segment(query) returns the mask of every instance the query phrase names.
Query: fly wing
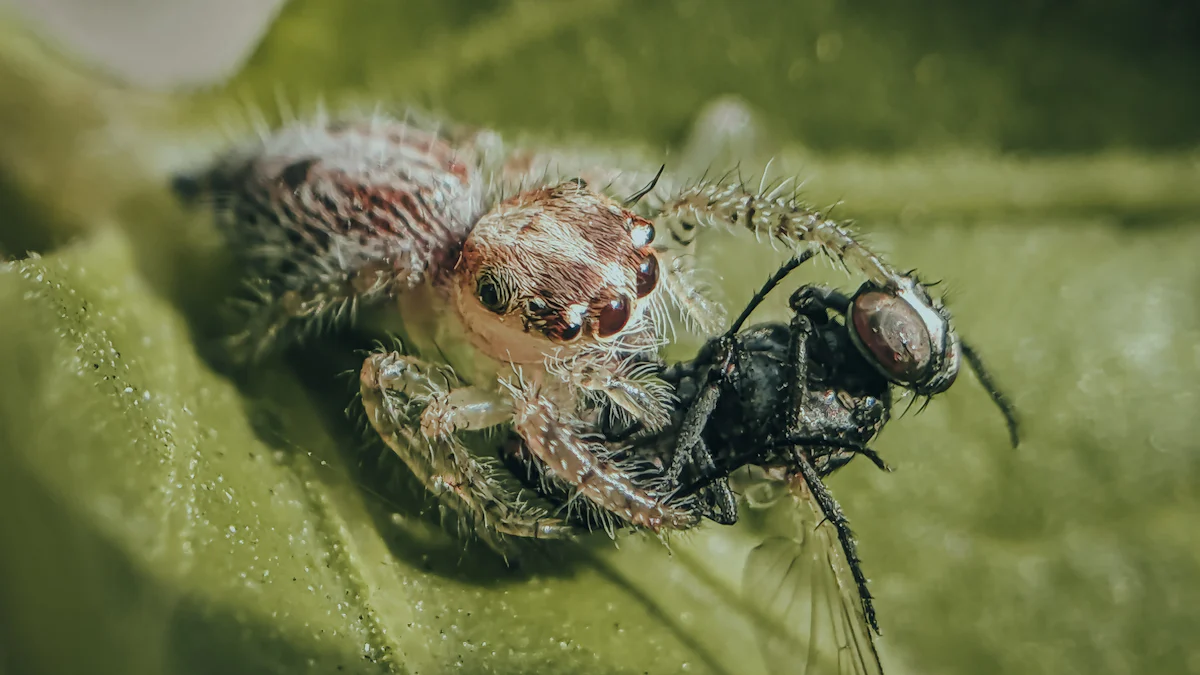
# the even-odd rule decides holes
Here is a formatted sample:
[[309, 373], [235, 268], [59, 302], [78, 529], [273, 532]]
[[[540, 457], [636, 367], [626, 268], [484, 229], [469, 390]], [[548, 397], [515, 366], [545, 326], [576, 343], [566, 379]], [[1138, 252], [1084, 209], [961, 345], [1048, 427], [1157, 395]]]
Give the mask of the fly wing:
[[762, 609], [761, 624], [757, 632], [768, 672], [778, 675], [882, 675], [882, 667], [849, 565], [832, 526], [822, 522], [819, 507], [801, 481], [794, 484], [791, 500], [794, 504], [795, 528], [790, 537], [770, 537], [750, 552], [743, 574], [743, 590], [749, 600]]

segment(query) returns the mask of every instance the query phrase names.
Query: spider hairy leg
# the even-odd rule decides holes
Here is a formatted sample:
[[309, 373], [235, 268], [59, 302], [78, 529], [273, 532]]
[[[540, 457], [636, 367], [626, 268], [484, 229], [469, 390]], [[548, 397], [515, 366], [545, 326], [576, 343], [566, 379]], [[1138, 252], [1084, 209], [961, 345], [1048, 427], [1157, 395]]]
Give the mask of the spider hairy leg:
[[505, 383], [514, 399], [514, 428], [522, 436], [528, 449], [553, 475], [576, 490], [576, 494], [615, 514], [631, 524], [647, 528], [655, 532], [687, 529], [698, 523], [698, 515], [685, 503], [668, 501], [668, 484], [653, 476], [640, 476], [611, 458], [601, 442], [588, 440], [580, 432], [582, 421], [568, 419], [551, 399], [541, 395], [534, 387], [518, 380]]
[[285, 285], [262, 278], [247, 280], [244, 296], [231, 302], [231, 308], [238, 312], [240, 330], [225, 340], [231, 355], [239, 362], [253, 362], [261, 359], [275, 345], [324, 327], [347, 323], [360, 307], [373, 304], [387, 293], [390, 276], [376, 265], [365, 263], [356, 269], [321, 271], [310, 283]]
[[622, 415], [630, 422], [636, 421], [647, 430], [661, 430], [669, 421], [671, 408], [675, 402], [672, 387], [657, 375], [655, 364], [648, 362], [633, 364], [626, 362], [610, 364], [585, 361], [566, 368], [552, 364], [549, 370], [564, 380], [595, 396], [606, 398], [616, 407], [609, 407], [609, 414]]
[[512, 418], [512, 405], [498, 392], [472, 386], [453, 386], [449, 375], [438, 372], [437, 368], [413, 357], [396, 353], [377, 353], [369, 356], [363, 368], [363, 374], [369, 373], [372, 386], [421, 403], [425, 406], [420, 414], [419, 427], [425, 438], [448, 438], [458, 431], [480, 430], [500, 425]]
[[532, 538], [559, 539], [572, 537], [576, 531], [560, 519], [549, 517], [545, 510], [523, 502], [501, 479], [504, 469], [498, 463], [474, 456], [454, 436], [430, 438], [420, 431], [420, 409], [428, 399], [422, 400], [421, 392], [429, 393], [444, 390], [445, 378], [432, 376], [413, 359], [395, 354], [376, 354], [364, 362], [360, 375], [362, 402], [370, 425], [423, 484], [493, 548], [503, 551], [505, 542], [496, 535]]
[[760, 194], [741, 182], [723, 183], [703, 182], [681, 191], [662, 205], [659, 221], [678, 224], [682, 230], [693, 230], [698, 226], [740, 228], [749, 230], [757, 236], [765, 236], [788, 243], [794, 247], [815, 246], [832, 258], [860, 272], [877, 285], [898, 287], [903, 276], [877, 255], [858, 241], [852, 231], [843, 224], [829, 218], [823, 213], [792, 198], [779, 195], [777, 190]]

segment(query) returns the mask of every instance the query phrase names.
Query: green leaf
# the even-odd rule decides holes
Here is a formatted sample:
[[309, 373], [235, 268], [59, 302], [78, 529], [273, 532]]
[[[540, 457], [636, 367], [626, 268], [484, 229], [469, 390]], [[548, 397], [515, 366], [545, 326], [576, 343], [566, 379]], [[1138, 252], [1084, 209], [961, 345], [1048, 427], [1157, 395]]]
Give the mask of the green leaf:
[[[876, 21], [822, 2], [745, 13], [709, 4], [577, 3], [560, 14], [539, 15], [537, 3], [406, 3], [402, 5], [297, 2], [242, 75], [225, 90], [187, 97], [130, 92], [64, 67], [8, 26], [0, 37], [0, 249], [44, 254], [0, 265], [0, 620], [0, 666], [16, 672], [681, 672], [758, 673], [750, 609], [735, 594], [746, 550], [764, 535], [753, 517], [733, 528], [707, 526], [672, 541], [672, 552], [645, 537], [531, 549], [515, 567], [443, 530], [424, 493], [358, 435], [343, 410], [353, 398], [345, 382], [302, 359], [271, 363], [233, 382], [203, 359], [223, 284], [211, 229], [170, 204], [164, 171], [213, 146], [215, 121], [243, 93], [263, 106], [280, 80], [303, 101], [324, 92], [336, 105], [355, 98], [439, 104], [465, 118], [555, 134], [590, 131], [657, 158], [712, 95], [741, 90], [782, 134], [765, 140], [780, 172], [812, 178], [806, 189], [818, 204], [842, 198], [871, 244], [901, 265], [946, 281], [960, 332], [978, 348], [1023, 415], [1027, 439], [1017, 451], [1006, 448], [1003, 424], [970, 374], [923, 413], [894, 419], [876, 448], [899, 470], [888, 476], [854, 465], [830, 482], [855, 528], [880, 613], [888, 672], [1183, 672], [1200, 662], [1192, 637], [1200, 632], [1200, 540], [1195, 536], [1200, 345], [1200, 213], [1195, 156], [1113, 151], [1049, 160], [1002, 157], [972, 150], [924, 151], [917, 138], [959, 144], [1103, 147], [1105, 138], [1189, 138], [1184, 118], [1197, 91], [1145, 76], [1108, 52], [1095, 60], [1110, 85], [1092, 99], [1067, 86], [1044, 101], [1021, 94], [1027, 70], [988, 67], [948, 19], [939, 23], [940, 43], [921, 32], [932, 15], [914, 13], [920, 40], [910, 43]], [[757, 244], [726, 239], [712, 241], [702, 259], [730, 306], [743, 301], [777, 259]], [[1019, 62], [1091, 61], [1100, 48], [1030, 40]], [[795, 143], [823, 147], [918, 147], [899, 157], [813, 155]], [[1114, 96], [1161, 112], [1163, 124], [1149, 124], [1126, 107], [1102, 114]], [[909, 73], [938, 71], [933, 46], [943, 52], [941, 85], [913, 90]], [[828, 59], [833, 32], [843, 41], [839, 59], [816, 63], [818, 41]], [[805, 281], [845, 279], [813, 267]], [[782, 295], [760, 317], [784, 316]]]

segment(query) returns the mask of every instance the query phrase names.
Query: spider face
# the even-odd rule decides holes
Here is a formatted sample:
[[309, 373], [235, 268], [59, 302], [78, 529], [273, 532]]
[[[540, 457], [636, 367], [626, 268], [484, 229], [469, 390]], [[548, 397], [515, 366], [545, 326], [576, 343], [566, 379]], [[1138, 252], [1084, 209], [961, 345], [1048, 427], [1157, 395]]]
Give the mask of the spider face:
[[497, 205], [477, 223], [465, 241], [456, 272], [456, 306], [477, 343], [494, 356], [521, 362], [529, 355], [540, 361], [549, 343], [572, 348], [590, 341], [612, 341], [635, 327], [658, 286], [659, 262], [650, 245], [654, 237], [654, 226], [608, 197], [592, 191], [578, 178], [550, 187], [526, 191]]
[[852, 299], [847, 314], [847, 325], [854, 343], [870, 363], [891, 381], [922, 395], [931, 395], [943, 392], [955, 381], [960, 366], [959, 341], [941, 304], [933, 301], [923, 287], [912, 278], [904, 276], [896, 289], [885, 289], [869, 283], [863, 285]]

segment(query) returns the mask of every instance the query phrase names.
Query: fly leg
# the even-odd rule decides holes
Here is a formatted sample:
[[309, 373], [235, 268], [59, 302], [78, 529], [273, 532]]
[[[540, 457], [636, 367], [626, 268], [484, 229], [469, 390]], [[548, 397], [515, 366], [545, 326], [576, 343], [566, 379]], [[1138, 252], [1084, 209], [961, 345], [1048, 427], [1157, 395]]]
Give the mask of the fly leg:
[[455, 410], [449, 404], [456, 395], [459, 402], [468, 397], [482, 402], [486, 397], [462, 394], [472, 388], [450, 389], [448, 377], [409, 357], [393, 354], [375, 354], [366, 360], [360, 373], [360, 386], [363, 404], [371, 426], [426, 487], [479, 534], [493, 548], [503, 550], [503, 535], [531, 538], [567, 538], [574, 530], [559, 519], [550, 517], [546, 510], [532, 504], [502, 481], [505, 469], [497, 462], [472, 455], [451, 432], [436, 428], [438, 424], [473, 421], [481, 424], [493, 411], [475, 409]]
[[792, 294], [789, 304], [793, 311], [808, 316], [818, 323], [827, 323], [829, 309], [845, 317], [850, 305], [851, 299], [841, 292], [826, 287], [813, 285], [806, 285], [799, 288]]
[[[721, 387], [731, 378], [740, 377], [744, 369], [739, 363], [744, 352], [737, 339], [741, 327], [766, 296], [789, 274], [813, 256], [812, 252], [804, 252], [792, 258], [771, 276], [754, 296], [723, 337], [708, 343], [697, 358], [706, 358], [711, 364], [706, 372], [698, 393], [689, 408], [677, 437], [676, 448], [668, 474], [670, 480], [677, 482], [686, 464], [691, 464], [701, 470], [697, 484], [712, 485], [713, 513], [708, 517], [721, 524], [731, 524], [737, 520], [736, 500], [727, 480], [727, 473], [737, 465], [727, 465], [719, 472], [702, 437], [702, 433], [719, 400]], [[801, 326], [793, 325], [791, 336], [793, 341], [799, 340], [800, 346], [792, 349], [804, 348], [812, 331], [812, 323]], [[804, 383], [806, 370], [795, 374]], [[683, 494], [689, 494], [697, 489], [693, 486], [685, 489]], [[800, 367], [805, 368], [807, 361], [800, 361]]]
[[[821, 510], [823, 517], [833, 525], [859, 591], [865, 616], [877, 634], [879, 630], [866, 578], [862, 571], [853, 534], [841, 508], [823, 483], [807, 452], [798, 445], [793, 445], [790, 452], [792, 461]], [[787, 408], [788, 421], [786, 428], [789, 437], [799, 437], [807, 434], [801, 414], [807, 392], [807, 372], [810, 339], [814, 332], [813, 319], [798, 308], [791, 322], [791, 341], [790, 348], [793, 373], [791, 379], [791, 405]], [[793, 303], [808, 296], [802, 289], [793, 295]]]
[[862, 609], [867, 621], [876, 634], [881, 634], [873, 604], [873, 599], [869, 591], [866, 578], [861, 568], [861, 560], [858, 556], [856, 542], [848, 521], [839, 505], [821, 479], [817, 471], [805, 454], [797, 447], [793, 447], [792, 460], [799, 471], [800, 477], [818, 505], [824, 519], [834, 526], [840, 544], [849, 566], [860, 596]]
[[728, 377], [736, 377], [739, 372], [735, 367], [734, 356], [734, 339], [726, 336], [714, 351], [713, 363], [706, 373], [698, 394], [689, 406], [676, 437], [674, 453], [667, 471], [667, 479], [671, 484], [679, 485], [679, 479], [687, 466], [692, 466], [698, 474], [696, 481], [705, 483], [705, 489], [709, 491], [709, 511], [705, 515], [716, 523], [729, 525], [737, 522], [738, 510], [735, 496], [728, 482], [727, 476], [721, 476], [703, 436], [707, 424], [720, 399], [721, 389]]
[[[806, 285], [797, 289], [790, 298], [789, 303], [795, 314], [792, 322], [793, 356], [797, 370], [792, 383], [798, 393], [806, 384], [808, 375], [806, 371], [810, 358], [834, 368], [839, 368], [844, 358], [843, 354], [832, 352], [819, 341], [810, 344], [809, 337], [831, 323], [830, 310], [845, 317], [851, 301], [849, 297], [839, 291], [822, 286]], [[859, 433], [868, 438], [872, 438], [887, 421], [889, 407], [874, 397], [865, 397], [855, 401], [852, 417], [860, 423]], [[828, 475], [850, 461], [854, 455], [864, 455], [880, 470], [889, 472], [893, 469], [872, 449], [864, 445], [852, 444], [837, 455], [832, 455], [819, 472], [823, 475]], [[809, 354], [807, 350], [814, 347], [819, 350], [816, 355]]]

